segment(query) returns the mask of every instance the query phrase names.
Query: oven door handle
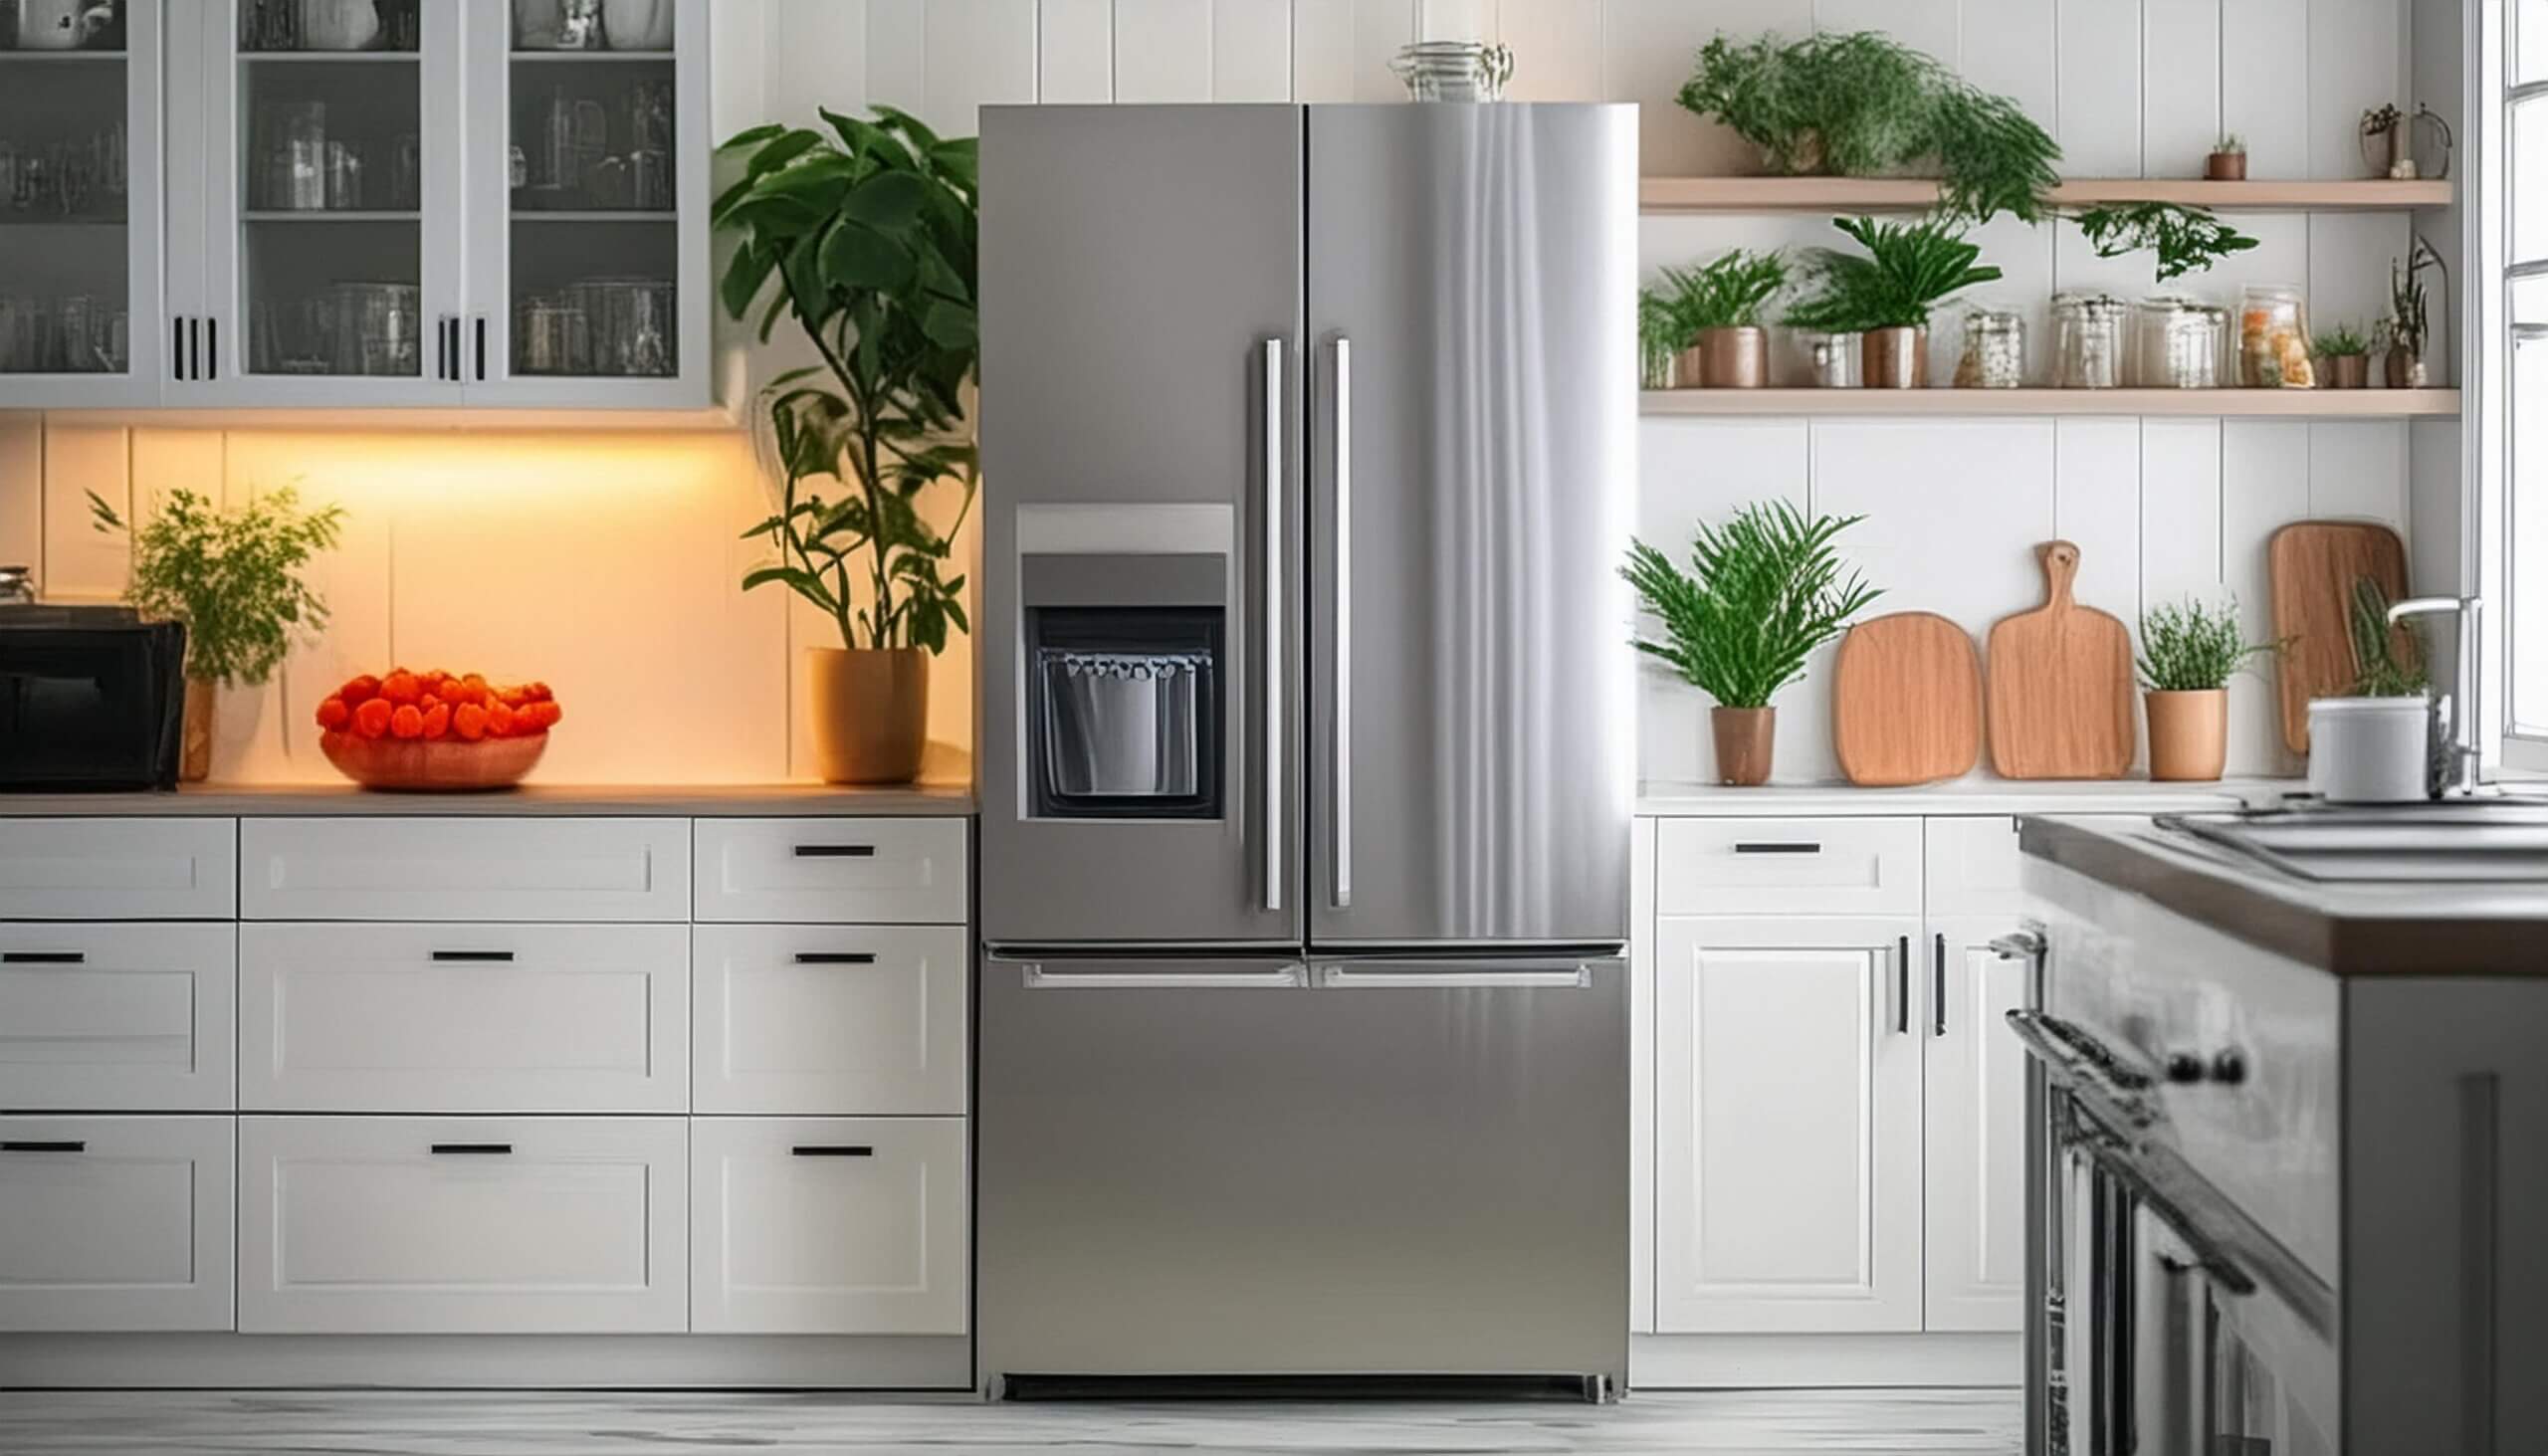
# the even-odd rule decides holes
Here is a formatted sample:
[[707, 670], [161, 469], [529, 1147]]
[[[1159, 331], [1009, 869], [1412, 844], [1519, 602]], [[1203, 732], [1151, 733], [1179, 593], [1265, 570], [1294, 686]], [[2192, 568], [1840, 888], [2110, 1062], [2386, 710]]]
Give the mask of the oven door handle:
[[2082, 1127], [2070, 1137], [2076, 1146], [2170, 1227], [2214, 1284], [2230, 1295], [2254, 1295], [2262, 1286], [2312, 1331], [2331, 1340], [2337, 1330], [2338, 1310], [2334, 1290], [2267, 1230], [2205, 1182], [2173, 1147], [2163, 1144], [2137, 1144], [2102, 1128]]
[[2098, 1167], [2124, 1187], [2135, 1200], [2168, 1225], [2171, 1231], [2182, 1241], [2206, 1276], [2219, 1288], [2237, 1297], [2255, 1294], [2256, 1282], [2239, 1260], [2208, 1232], [2203, 1221], [2188, 1212], [2181, 1200], [2161, 1185], [2161, 1178], [2132, 1158], [2128, 1144], [2119, 1138], [2094, 1130], [2083, 1130], [2077, 1138]]
[[2147, 1088], [2124, 1080], [2083, 1051], [2084, 1036], [2059, 1020], [2036, 1011], [2019, 1008], [2006, 1012], [2006, 1022], [2027, 1052], [2043, 1066], [2051, 1082], [2100, 1115], [2135, 1128], [2147, 1128], [2159, 1120], [2159, 1110], [2147, 1095]]

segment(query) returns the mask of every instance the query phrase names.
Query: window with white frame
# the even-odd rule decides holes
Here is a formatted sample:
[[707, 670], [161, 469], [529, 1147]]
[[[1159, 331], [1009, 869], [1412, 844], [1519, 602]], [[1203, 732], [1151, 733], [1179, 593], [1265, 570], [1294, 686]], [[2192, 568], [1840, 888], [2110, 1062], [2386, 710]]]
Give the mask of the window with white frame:
[[2548, 0], [2509, 0], [2477, 11], [2500, 15], [2502, 27], [2480, 51], [2482, 118], [2495, 138], [2482, 149], [2488, 196], [2481, 204], [2480, 244], [2483, 286], [2478, 297], [2488, 381], [2472, 423], [2482, 438], [2484, 495], [2495, 502], [2499, 554], [2496, 581], [2505, 602], [2502, 761], [2520, 767], [2548, 768]]

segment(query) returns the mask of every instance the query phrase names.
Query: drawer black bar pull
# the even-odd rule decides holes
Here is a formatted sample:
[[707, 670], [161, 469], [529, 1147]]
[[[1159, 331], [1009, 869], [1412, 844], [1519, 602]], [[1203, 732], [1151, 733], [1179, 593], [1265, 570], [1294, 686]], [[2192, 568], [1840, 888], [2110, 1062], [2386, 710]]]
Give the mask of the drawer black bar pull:
[[826, 1156], [865, 1157], [873, 1155], [873, 1147], [869, 1145], [849, 1144], [801, 1144], [791, 1147], [792, 1154], [798, 1156]]
[[801, 844], [794, 847], [794, 856], [802, 858], [872, 858], [875, 854], [875, 847], [870, 844], [835, 844], [812, 845]]
[[0, 1152], [23, 1153], [81, 1153], [87, 1150], [86, 1141], [0, 1141]]
[[1822, 848], [1818, 842], [1737, 842], [1733, 847], [1735, 853], [1741, 855], [1805, 855], [1818, 854]]
[[511, 1154], [515, 1147], [510, 1144], [486, 1143], [431, 1144], [430, 1151], [434, 1154], [495, 1155]]
[[13, 964], [85, 964], [85, 952], [75, 951], [9, 951], [0, 953], [0, 963]]
[[508, 950], [435, 950], [430, 952], [430, 958], [437, 962], [511, 962], [516, 958], [515, 952]]
[[866, 965], [875, 963], [877, 958], [873, 952], [796, 952], [793, 958], [795, 963], [809, 965]]

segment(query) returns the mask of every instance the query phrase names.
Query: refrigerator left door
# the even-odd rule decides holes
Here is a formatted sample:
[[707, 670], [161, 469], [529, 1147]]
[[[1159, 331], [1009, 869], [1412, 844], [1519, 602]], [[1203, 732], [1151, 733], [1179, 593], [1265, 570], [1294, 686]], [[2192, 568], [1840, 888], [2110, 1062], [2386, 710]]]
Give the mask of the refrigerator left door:
[[981, 311], [985, 497], [978, 698], [983, 936], [990, 943], [1297, 944], [1298, 938], [1300, 519], [1297, 340], [1303, 304], [1302, 111], [1290, 105], [985, 107], [982, 119]]

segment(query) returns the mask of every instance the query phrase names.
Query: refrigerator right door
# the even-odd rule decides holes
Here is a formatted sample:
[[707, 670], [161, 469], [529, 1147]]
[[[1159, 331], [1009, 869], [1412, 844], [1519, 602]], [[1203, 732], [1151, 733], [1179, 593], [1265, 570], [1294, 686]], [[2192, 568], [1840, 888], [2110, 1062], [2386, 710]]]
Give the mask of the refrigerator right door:
[[1629, 537], [1635, 470], [1636, 124], [1630, 105], [1492, 104], [1311, 106], [1308, 125], [1311, 550], [1310, 940], [1322, 947], [1618, 943], [1626, 939], [1634, 739], [1630, 603], [1616, 572]]

